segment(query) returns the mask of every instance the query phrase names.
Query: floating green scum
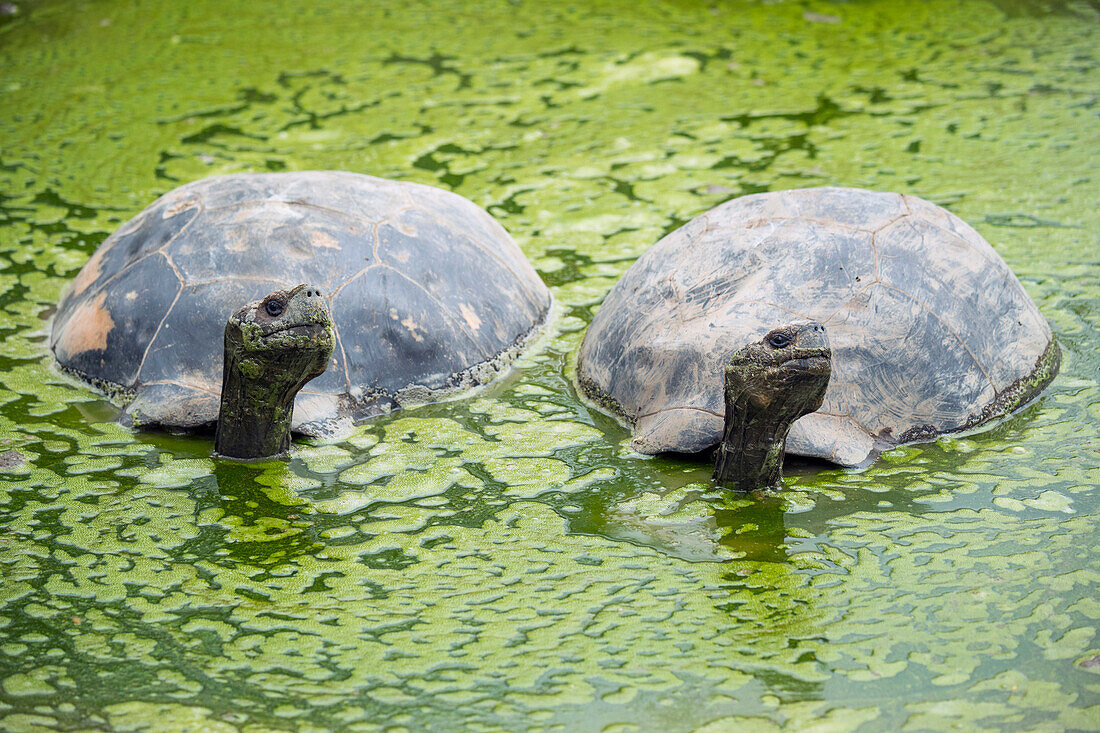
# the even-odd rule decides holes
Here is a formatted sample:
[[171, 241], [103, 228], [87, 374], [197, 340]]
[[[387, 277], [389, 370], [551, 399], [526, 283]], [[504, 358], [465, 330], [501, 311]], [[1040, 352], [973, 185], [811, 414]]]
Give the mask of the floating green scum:
[[[76, 2], [16, 0], [17, 14], [0, 17], [0, 450], [24, 457], [0, 463], [0, 729], [284, 731], [433, 729], [625, 731], [822, 730], [1090, 730], [1100, 714], [1097, 569], [1100, 328], [1095, 192], [1100, 26], [1089, 3], [940, 2], [516, 3], [251, 3]], [[333, 169], [444, 188], [477, 204], [501, 223], [550, 289], [559, 310], [509, 374], [462, 398], [381, 415], [333, 443], [304, 438], [287, 460], [238, 463], [211, 458], [209, 438], [127, 429], [95, 391], [55, 369], [48, 342], [57, 302], [99, 245], [161, 195], [209, 176]], [[986, 430], [887, 450], [866, 470], [787, 462], [783, 489], [761, 500], [713, 492], [710, 466], [673, 457], [641, 457], [623, 426], [582, 402], [572, 386], [580, 340], [612, 287], [652, 243], [725, 201], [753, 193], [831, 185], [896, 192], [936, 203], [972, 226], [1009, 265], [1063, 347], [1062, 369], [1040, 398]]]

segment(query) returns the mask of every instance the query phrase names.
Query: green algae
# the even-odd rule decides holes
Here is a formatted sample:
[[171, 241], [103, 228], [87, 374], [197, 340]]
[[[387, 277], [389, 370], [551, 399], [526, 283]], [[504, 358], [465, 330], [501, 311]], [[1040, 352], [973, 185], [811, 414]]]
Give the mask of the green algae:
[[[586, 3], [578, 6], [493, 2], [363, 6], [352, 3], [217, 5], [43, 0], [4, 20], [0, 183], [0, 446], [26, 458], [0, 475], [0, 729], [321, 730], [337, 729], [762, 730], [1093, 729], [1100, 720], [1096, 547], [1100, 461], [1100, 286], [1097, 282], [1098, 19], [1088, 3]], [[505, 379], [469, 397], [384, 417], [336, 443], [301, 443], [288, 460], [236, 465], [210, 458], [211, 437], [130, 432], [113, 422], [114, 408], [52, 366], [46, 343], [53, 303], [99, 242], [158, 195], [185, 181], [218, 173], [330, 168], [437, 184], [471, 198], [500, 218], [553, 289], [559, 308], [548, 331]], [[627, 432], [576, 397], [571, 364], [584, 327], [615, 280], [658, 237], [717, 203], [742, 193], [827, 183], [911, 192], [946, 206], [976, 227], [1005, 257], [1052, 325], [1065, 353], [1062, 372], [1040, 400], [984, 431], [890, 451], [865, 472], [793, 462], [779, 494], [752, 501], [711, 491], [706, 465], [631, 453]]]

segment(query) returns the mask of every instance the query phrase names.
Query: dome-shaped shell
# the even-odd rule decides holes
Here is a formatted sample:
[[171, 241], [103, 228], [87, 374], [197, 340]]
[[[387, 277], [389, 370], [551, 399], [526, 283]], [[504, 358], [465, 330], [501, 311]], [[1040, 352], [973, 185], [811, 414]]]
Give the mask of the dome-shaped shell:
[[321, 422], [345, 416], [357, 419], [387, 411], [403, 403], [428, 401], [440, 393], [485, 382], [500, 369], [548, 315], [550, 294], [510, 236], [487, 212], [464, 198], [436, 188], [337, 171], [220, 176], [195, 182], [169, 192], [115, 232], [97, 249], [62, 299], [52, 328], [51, 347], [60, 365], [99, 386], [132, 399], [125, 411], [137, 423], [190, 427], [213, 422], [218, 415], [225, 322], [238, 308], [275, 290], [310, 282], [327, 295], [338, 340], [328, 370], [299, 393], [294, 414], [296, 428], [315, 433]]
[[1044, 387], [1056, 372], [1060, 353], [1049, 327], [1005, 263], [978, 233], [946, 210], [913, 196], [840, 188], [819, 188], [750, 195], [722, 204], [666, 236], [638, 260], [609, 293], [588, 330], [578, 358], [578, 382], [589, 396], [635, 427], [634, 447], [644, 453], [701, 451], [720, 442], [724, 416], [723, 367], [730, 354], [774, 328], [788, 323], [818, 321], [826, 325], [833, 352], [832, 375], [822, 408], [794, 423], [787, 445], [788, 452], [825, 458], [848, 466], [863, 462], [874, 448], [969, 428], [1020, 406]]

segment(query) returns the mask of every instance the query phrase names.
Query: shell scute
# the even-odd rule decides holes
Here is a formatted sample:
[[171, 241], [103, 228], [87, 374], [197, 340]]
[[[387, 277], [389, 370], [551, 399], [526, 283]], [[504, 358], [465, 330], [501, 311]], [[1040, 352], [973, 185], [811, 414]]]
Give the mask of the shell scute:
[[[374, 390], [383, 390], [392, 394], [414, 383], [434, 390], [444, 388], [454, 371], [453, 362], [474, 363], [482, 361], [493, 353], [482, 349], [457, 325], [443, 304], [425, 295], [425, 291], [401, 273], [387, 267], [373, 268], [344, 287], [334, 301], [334, 308], [346, 322], [355, 323], [358, 331], [354, 338], [343, 343], [349, 377], [352, 383], [363, 384]], [[367, 304], [382, 302], [385, 308], [371, 308]]]
[[786, 219], [802, 219], [845, 228], [873, 232], [895, 219], [909, 212], [905, 202], [900, 194], [862, 191], [843, 188], [823, 188], [819, 189], [800, 189], [751, 195], [731, 200], [707, 213], [712, 227], [719, 224], [726, 228], [732, 221], [748, 229]]
[[53, 348], [64, 360], [72, 362], [80, 361], [83, 370], [94, 376], [96, 371], [101, 370], [103, 358], [102, 352], [106, 350], [109, 336], [114, 329], [115, 322], [106, 306], [107, 293], [100, 294], [85, 298], [68, 310], [64, 321], [55, 330]]
[[945, 209], [930, 202], [907, 194], [904, 198], [912, 217], [956, 236], [969, 244], [977, 254], [992, 263], [1003, 264], [1001, 259], [992, 246], [972, 227], [960, 218]]
[[197, 428], [209, 425], [216, 419], [219, 400], [218, 393], [196, 388], [194, 384], [185, 385], [174, 382], [144, 384], [135, 397], [124, 409], [124, 420], [136, 426], [167, 424], [183, 428]]
[[260, 202], [205, 212], [193, 229], [193, 235], [177, 241], [171, 248], [171, 257], [190, 284], [221, 278], [270, 278], [274, 268], [269, 256], [277, 251], [280, 277], [288, 281], [313, 282], [329, 293], [370, 261], [374, 232], [368, 224], [282, 202]]
[[[728, 283], [726, 292], [735, 292], [738, 300], [762, 300], [820, 319], [842, 307], [874, 278], [874, 256], [871, 233], [800, 220], [782, 220], [766, 227], [768, 232], [733, 269], [736, 279]], [[814, 257], [805, 257], [806, 252], [812, 252]]]
[[908, 213], [908, 209], [902, 196], [896, 193], [860, 191], [856, 189], [836, 188], [820, 189], [802, 189], [779, 193], [788, 197], [778, 205], [789, 210], [786, 216], [820, 222], [824, 224], [872, 232], [876, 231], [892, 221]]
[[544, 296], [540, 287], [541, 280], [518, 246], [501, 247], [499, 243], [512, 240], [510, 236], [499, 222], [483, 209], [472, 202], [456, 194], [416, 184], [406, 184], [408, 191], [418, 210], [425, 212], [435, 220], [440, 227], [465, 240], [478, 251], [478, 261], [488, 257], [501, 264], [508, 273], [507, 282], [514, 282], [526, 299], [540, 310], [548, 305], [549, 299]]
[[[140, 227], [119, 235], [106, 250], [104, 267], [105, 271], [121, 269], [148, 255], [161, 249], [176, 239], [200, 215], [202, 208], [198, 197], [190, 196], [179, 198], [165, 196], [157, 202], [153, 211], [143, 219]], [[122, 261], [117, 263], [116, 258]]]
[[191, 205], [176, 209], [171, 216], [163, 215], [168, 207], [163, 196], [148, 210], [137, 217], [140, 221], [137, 226], [126, 225], [107, 238], [96, 250], [78, 273], [59, 304], [59, 312], [77, 306], [81, 297], [93, 297], [112, 284], [125, 270], [149, 255], [158, 251], [185, 229], [200, 211], [194, 196], [184, 199]]
[[124, 270], [112, 281], [111, 286], [59, 312], [54, 327], [54, 351], [65, 366], [96, 379], [105, 380], [129, 389], [136, 382], [142, 359], [162, 320], [169, 311], [181, 285], [171, 265], [164, 256], [158, 254], [141, 260]]
[[198, 195], [202, 200], [206, 210], [215, 210], [221, 208], [231, 208], [246, 203], [271, 200], [279, 200], [284, 198], [281, 194], [285, 187], [286, 181], [281, 181], [266, 174], [238, 174], [206, 178], [186, 184], [166, 195]]
[[[387, 221], [378, 227], [379, 259], [418, 285], [438, 303], [441, 315], [445, 314], [452, 326], [492, 353], [508, 347], [524, 324], [536, 319], [545, 302], [536, 302], [537, 289], [524, 286], [501, 259], [486, 256], [484, 246], [464, 231], [440, 226], [437, 220], [418, 209], [405, 212], [397, 221]], [[470, 262], [479, 262], [477, 272], [470, 271], [465, 265]], [[486, 281], [496, 285], [490, 289], [485, 287]]]

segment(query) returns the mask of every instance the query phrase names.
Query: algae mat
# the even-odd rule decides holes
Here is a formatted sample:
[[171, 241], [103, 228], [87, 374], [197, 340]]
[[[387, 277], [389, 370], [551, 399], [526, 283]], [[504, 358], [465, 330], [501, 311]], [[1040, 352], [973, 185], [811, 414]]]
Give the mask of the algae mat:
[[[1100, 460], [1100, 185], [1100, 20], [1094, 3], [957, 2], [372, 3], [23, 2], [0, 15], [0, 451], [19, 450], [0, 475], [0, 730], [413, 730], [714, 731], [741, 730], [1083, 730], [1100, 728], [1100, 603], [1097, 599]], [[99, 242], [158, 195], [185, 181], [224, 172], [337, 168], [443, 186], [488, 207], [520, 242], [561, 304], [549, 332], [504, 382], [463, 400], [413, 410], [364, 426], [342, 442], [303, 444], [291, 460], [244, 465], [211, 461], [209, 438], [133, 433], [112, 423], [110, 406], [53, 370], [44, 343], [53, 302]], [[571, 359], [593, 311], [619, 274], [660, 235], [723, 200], [749, 192], [829, 183], [914, 193], [949, 207], [994, 243], [1052, 324], [1066, 354], [1063, 372], [1040, 400], [986, 432], [893, 451], [864, 472], [796, 465], [785, 490], [758, 503], [708, 492], [706, 466], [631, 454], [626, 431], [582, 405], [571, 386]]]

